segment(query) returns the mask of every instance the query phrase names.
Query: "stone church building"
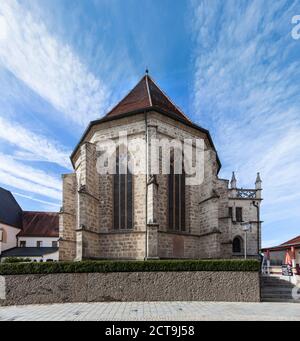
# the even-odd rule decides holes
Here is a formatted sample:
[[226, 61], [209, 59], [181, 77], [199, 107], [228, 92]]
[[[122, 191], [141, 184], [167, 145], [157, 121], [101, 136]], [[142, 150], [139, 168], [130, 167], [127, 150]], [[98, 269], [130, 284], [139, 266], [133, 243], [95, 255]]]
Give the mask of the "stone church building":
[[[193, 123], [168, 97], [155, 83], [147, 73], [134, 88], [108, 113], [102, 119], [91, 121], [71, 156], [74, 172], [63, 176], [63, 202], [60, 214], [59, 260], [106, 259], [162, 259], [181, 258], [196, 259], [245, 257], [257, 257], [261, 241], [261, 225], [259, 212], [261, 200], [261, 180], [258, 172], [254, 189], [239, 189], [233, 172], [231, 181], [217, 177], [222, 166], [208, 130]], [[175, 175], [171, 160], [170, 174], [152, 174], [149, 167], [151, 138], [172, 140], [197, 139], [203, 141], [204, 149], [204, 166], [203, 181], [193, 185], [188, 185], [185, 173]], [[117, 141], [120, 131], [126, 131], [128, 140], [139, 138], [146, 146], [142, 161], [147, 165], [145, 174], [120, 174], [118, 170], [121, 154], [118, 147], [112, 157], [116, 159], [116, 174], [101, 174], [97, 168], [97, 160], [99, 156], [98, 146], [108, 139]]]

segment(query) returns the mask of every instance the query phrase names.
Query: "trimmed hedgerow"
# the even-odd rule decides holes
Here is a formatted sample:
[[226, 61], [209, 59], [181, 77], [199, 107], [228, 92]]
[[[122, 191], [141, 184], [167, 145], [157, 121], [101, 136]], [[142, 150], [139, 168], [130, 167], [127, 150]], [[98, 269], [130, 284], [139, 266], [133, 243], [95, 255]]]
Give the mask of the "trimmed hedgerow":
[[29, 263], [0, 264], [0, 275], [34, 274], [68, 273], [93, 273], [98, 272], [102, 273], [117, 272], [143, 272], [158, 271], [162, 272], [173, 271], [258, 271], [260, 266], [259, 262], [255, 260], [171, 260], [139, 261], [93, 261], [88, 261], [73, 262]]

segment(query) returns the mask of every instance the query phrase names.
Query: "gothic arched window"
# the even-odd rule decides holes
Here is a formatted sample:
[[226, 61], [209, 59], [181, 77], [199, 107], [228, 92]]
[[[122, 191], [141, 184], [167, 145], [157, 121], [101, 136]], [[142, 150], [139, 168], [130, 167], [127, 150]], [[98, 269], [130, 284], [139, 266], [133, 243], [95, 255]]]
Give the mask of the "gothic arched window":
[[232, 249], [233, 253], [241, 253], [242, 251], [242, 241], [241, 237], [238, 236], [233, 239]]
[[116, 151], [116, 172], [114, 175], [113, 192], [114, 214], [114, 229], [132, 229], [133, 225], [133, 204], [132, 175], [127, 166], [127, 174], [122, 174], [121, 168], [122, 156], [118, 147]]
[[174, 155], [171, 155], [170, 164], [170, 173], [168, 176], [168, 196], [169, 194], [168, 207], [169, 229], [179, 231], [185, 231], [185, 174], [183, 165], [181, 174], [176, 174], [174, 164]]

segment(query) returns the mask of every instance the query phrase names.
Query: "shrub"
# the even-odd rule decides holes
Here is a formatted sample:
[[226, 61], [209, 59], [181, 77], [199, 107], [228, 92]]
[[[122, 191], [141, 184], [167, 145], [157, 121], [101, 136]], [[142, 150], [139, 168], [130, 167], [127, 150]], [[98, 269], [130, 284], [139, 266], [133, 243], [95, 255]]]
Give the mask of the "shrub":
[[30, 263], [0, 264], [0, 275], [31, 274], [69, 273], [91, 273], [100, 272], [104, 273], [113, 272], [133, 272], [168, 271], [259, 271], [260, 263], [256, 260], [165, 260], [133, 261], [91, 261], [69, 262], [56, 262]]
[[3, 263], [18, 263], [31, 262], [31, 259], [30, 258], [14, 257], [6, 257], [8, 258], [4, 258]]

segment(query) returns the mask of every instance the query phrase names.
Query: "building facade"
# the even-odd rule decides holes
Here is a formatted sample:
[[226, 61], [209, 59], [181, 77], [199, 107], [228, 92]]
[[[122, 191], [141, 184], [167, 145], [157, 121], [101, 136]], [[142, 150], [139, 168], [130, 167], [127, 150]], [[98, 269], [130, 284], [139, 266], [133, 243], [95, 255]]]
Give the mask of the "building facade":
[[3, 260], [8, 257], [15, 257], [28, 258], [34, 261], [43, 261], [50, 260], [57, 261], [59, 257], [58, 249], [59, 229], [59, 217], [57, 212], [41, 212], [23, 211], [14, 197], [12, 193], [0, 187], [0, 259]]
[[283, 277], [283, 267], [289, 266], [291, 270], [289, 274], [292, 282], [296, 283], [295, 284], [300, 282], [300, 236], [297, 236], [292, 239], [285, 242], [279, 245], [261, 249], [264, 254], [264, 273], [270, 275], [274, 275], [279, 276], [283, 278], [288, 278], [287, 276]]
[[[60, 215], [60, 260], [100, 259], [139, 259], [186, 258], [190, 259], [243, 257], [245, 250], [248, 257], [257, 257], [260, 247], [260, 228], [259, 209], [261, 201], [261, 181], [258, 173], [254, 189], [244, 189], [238, 188], [234, 173], [231, 180], [220, 179], [218, 175], [221, 165], [210, 135], [207, 130], [193, 123], [167, 96], [155, 83], [147, 73], [130, 92], [105, 116], [101, 119], [91, 122], [71, 156], [74, 172], [63, 176], [63, 200]], [[184, 172], [177, 174], [174, 170], [175, 158], [172, 159], [172, 148], [169, 156], [170, 170], [169, 174], [162, 173], [164, 154], [160, 148], [158, 174], [152, 171], [152, 145], [154, 141], [190, 141], [192, 153], [197, 153], [196, 140], [203, 142], [203, 172], [200, 179], [193, 184], [188, 184], [190, 176]], [[115, 160], [116, 174], [99, 172], [98, 162], [101, 155], [99, 148], [108, 141], [115, 141], [116, 151], [109, 156]], [[127, 174], [121, 174], [120, 169], [124, 156], [133, 160], [131, 166], [138, 167], [141, 162], [145, 164], [145, 173], [137, 174], [128, 169]], [[126, 154], [119, 136], [126, 132], [127, 147], [131, 142], [137, 147]], [[249, 230], [244, 232], [246, 222]]]

